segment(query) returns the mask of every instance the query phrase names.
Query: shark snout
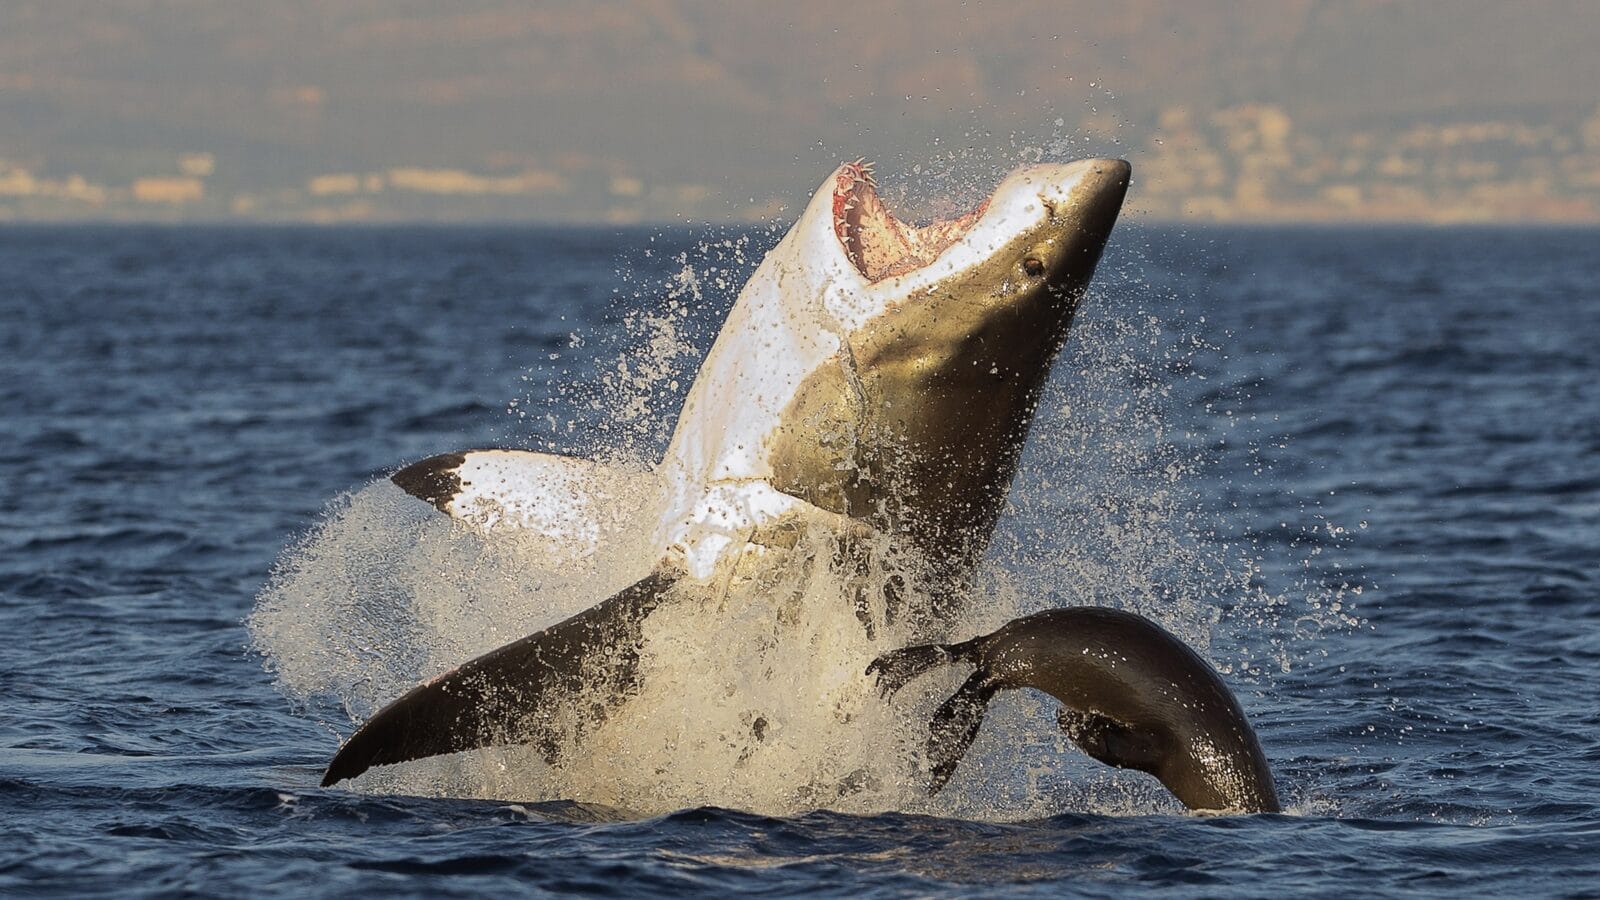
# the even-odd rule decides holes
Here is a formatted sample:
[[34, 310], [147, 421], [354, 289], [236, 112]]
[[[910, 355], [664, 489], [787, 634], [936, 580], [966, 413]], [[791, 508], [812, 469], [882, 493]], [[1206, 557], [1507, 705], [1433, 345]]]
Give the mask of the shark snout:
[[1131, 178], [1131, 165], [1123, 159], [1098, 158], [1072, 162], [1034, 165], [1015, 171], [998, 186], [989, 204], [985, 220], [993, 224], [993, 231], [975, 230], [974, 239], [980, 242], [987, 240], [996, 248], [1016, 235], [1030, 235], [1054, 248], [1046, 254], [1062, 260], [1088, 255], [1097, 258], [1116, 221]]
[[989, 204], [983, 225], [972, 233], [970, 242], [997, 256], [1004, 265], [1015, 264], [1017, 277], [1050, 285], [1056, 292], [1076, 290], [1086, 284], [1113, 228], [1130, 181], [1131, 165], [1120, 159], [1091, 159], [1067, 163], [1034, 165], [1012, 173], [999, 185]]
[[1102, 158], [1032, 168], [1020, 174], [1028, 179], [1028, 187], [1049, 212], [1051, 220], [1071, 222], [1078, 231], [1092, 239], [1104, 241], [1114, 225], [1131, 179], [1131, 166], [1126, 160]]

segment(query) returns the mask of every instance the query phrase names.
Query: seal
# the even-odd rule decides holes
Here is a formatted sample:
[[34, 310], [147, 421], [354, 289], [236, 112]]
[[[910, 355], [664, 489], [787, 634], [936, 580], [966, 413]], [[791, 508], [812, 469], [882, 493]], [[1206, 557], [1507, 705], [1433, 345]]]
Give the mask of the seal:
[[1214, 668], [1178, 638], [1144, 617], [1112, 608], [1082, 607], [1051, 610], [1016, 619], [990, 634], [959, 643], [914, 646], [884, 654], [867, 667], [887, 697], [926, 671], [946, 664], [970, 663], [976, 670], [932, 715], [926, 754], [931, 773], [930, 794], [945, 786], [978, 734], [990, 700], [1001, 690], [1028, 688], [1044, 691], [1062, 703], [1057, 722], [1068, 738], [1092, 758], [1111, 766], [1151, 773], [1189, 809], [1254, 813], [1281, 811], [1273, 780], [1258, 740], [1236, 700]]
[[710, 590], [738, 572], [783, 565], [786, 532], [820, 528], [837, 535], [841, 555], [863, 573], [871, 556], [896, 573], [850, 598], [869, 635], [881, 620], [911, 623], [914, 637], [938, 638], [966, 598], [971, 576], [1000, 515], [1039, 396], [1119, 213], [1131, 170], [1124, 160], [1097, 159], [1027, 167], [1007, 176], [988, 199], [966, 215], [918, 226], [896, 220], [878, 196], [871, 166], [859, 160], [837, 168], [746, 284], [697, 375], [662, 461], [648, 472], [521, 450], [468, 450], [432, 457], [395, 472], [393, 483], [462, 523], [485, 532], [510, 529], [537, 533], [556, 561], [592, 558], [606, 538], [598, 523], [623, 486], [643, 487], [659, 499], [652, 537], [654, 556], [638, 581], [593, 609], [474, 660], [411, 691], [374, 716], [337, 752], [324, 777], [328, 785], [377, 765], [506, 742], [556, 746], [558, 694], [584, 693], [595, 711], [627, 694], [635, 676], [638, 624], [673, 592]]

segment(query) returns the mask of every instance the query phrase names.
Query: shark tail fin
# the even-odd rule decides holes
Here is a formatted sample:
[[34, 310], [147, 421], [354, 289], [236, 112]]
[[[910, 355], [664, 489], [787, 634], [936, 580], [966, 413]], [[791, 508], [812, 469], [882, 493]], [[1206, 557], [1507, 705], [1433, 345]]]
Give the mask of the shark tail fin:
[[991, 680], [985, 671], [976, 672], [949, 698], [935, 712], [930, 723], [926, 755], [931, 775], [928, 793], [937, 794], [946, 784], [978, 735], [990, 700], [999, 688]]

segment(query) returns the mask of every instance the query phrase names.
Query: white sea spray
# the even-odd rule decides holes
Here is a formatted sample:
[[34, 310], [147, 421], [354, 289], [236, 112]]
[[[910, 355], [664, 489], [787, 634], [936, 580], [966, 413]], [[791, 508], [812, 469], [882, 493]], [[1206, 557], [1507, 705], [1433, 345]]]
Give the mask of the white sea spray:
[[[519, 800], [575, 799], [648, 814], [703, 804], [781, 814], [819, 808], [866, 812], [894, 809], [984, 818], [1019, 818], [1075, 810], [1123, 813], [1176, 810], [1175, 802], [1144, 776], [1101, 768], [1073, 752], [1054, 725], [1053, 700], [1012, 692], [995, 701], [978, 742], [945, 792], [928, 799], [919, 761], [930, 712], [966, 675], [956, 669], [930, 674], [887, 703], [863, 672], [875, 655], [906, 643], [904, 628], [882, 627], [870, 639], [849, 601], [859, 576], [835, 565], [828, 534], [806, 533], [755, 578], [729, 574], [721, 590], [674, 597], [646, 620], [638, 689], [554, 767], [530, 747], [494, 748], [377, 769], [354, 782], [358, 790]], [[1019, 615], [1049, 606], [1092, 603], [1129, 609], [1154, 618], [1227, 670], [1262, 678], [1258, 649], [1240, 659], [1233, 641], [1241, 632], [1259, 634], [1265, 653], [1283, 667], [1340, 612], [1320, 589], [1274, 593], [1259, 581], [1261, 547], [1219, 543], [1212, 511], [1195, 484], [1209, 462], [1206, 449], [1168, 432], [1166, 411], [1197, 356], [1215, 348], [1172, 329], [1165, 314], [1179, 298], [1143, 279], [1147, 259], [1136, 250], [1100, 273], [1041, 401], [1010, 507], [954, 636], [982, 634]], [[423, 679], [585, 609], [647, 573], [654, 496], [619, 498], [630, 512], [589, 560], [558, 565], [510, 533], [480, 536], [380, 480], [333, 504], [321, 524], [284, 554], [250, 621], [251, 634], [287, 694], [309, 705], [334, 697], [354, 724]], [[660, 450], [700, 347], [690, 339], [710, 296], [731, 296], [754, 263], [746, 243], [718, 239], [675, 259], [664, 284], [633, 284], [641, 304], [622, 321], [626, 345], [595, 383], [556, 385], [570, 421], [555, 428], [592, 457], [640, 468]], [[520, 398], [513, 411], [526, 418], [534, 405]]]

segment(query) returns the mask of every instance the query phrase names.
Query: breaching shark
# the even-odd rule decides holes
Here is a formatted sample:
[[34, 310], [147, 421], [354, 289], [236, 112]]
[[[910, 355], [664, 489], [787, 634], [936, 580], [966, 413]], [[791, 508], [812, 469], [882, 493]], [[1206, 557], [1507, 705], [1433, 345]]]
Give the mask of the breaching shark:
[[688, 394], [661, 463], [645, 475], [591, 461], [520, 450], [469, 450], [426, 459], [394, 473], [393, 483], [456, 519], [479, 528], [532, 529], [558, 552], [578, 559], [594, 553], [600, 539], [595, 510], [621, 486], [651, 479], [663, 500], [652, 540], [656, 561], [648, 576], [584, 612], [463, 664], [411, 690], [375, 714], [337, 751], [322, 781], [327, 786], [380, 765], [493, 745], [532, 743], [556, 757], [570, 725], [559, 709], [571, 697], [602, 698], [594, 713], [626, 696], [636, 680], [644, 619], [672, 592], [711, 586], [777, 558], [798, 529], [826, 529], [837, 537], [840, 556], [865, 568], [869, 554], [894, 574], [850, 599], [866, 627], [898, 617], [915, 635], [936, 641], [961, 605], [1002, 510], [1039, 396], [1120, 211], [1132, 170], [1125, 160], [1094, 159], [1026, 167], [1007, 176], [988, 199], [966, 215], [918, 227], [895, 219], [879, 197], [870, 165], [857, 160], [834, 171], [745, 285]]

